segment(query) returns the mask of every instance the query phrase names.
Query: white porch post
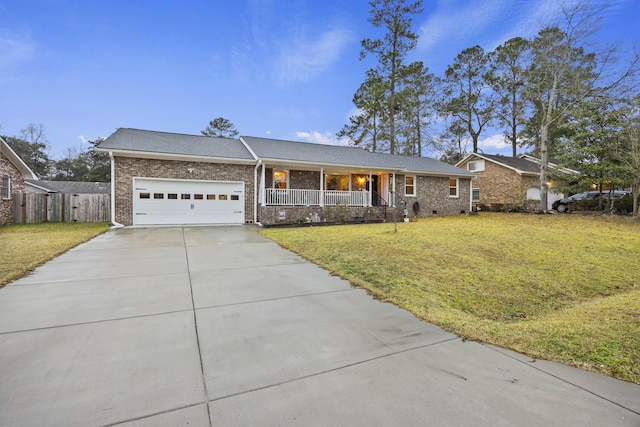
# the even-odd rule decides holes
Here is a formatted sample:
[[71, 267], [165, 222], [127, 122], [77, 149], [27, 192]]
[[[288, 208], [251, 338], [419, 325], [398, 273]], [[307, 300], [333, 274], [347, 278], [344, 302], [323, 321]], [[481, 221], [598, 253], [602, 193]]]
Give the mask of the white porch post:
[[260, 204], [261, 206], [265, 206], [265, 173], [266, 165], [262, 164], [261, 174], [260, 187]]
[[396, 175], [397, 174], [393, 173], [393, 177], [391, 179], [392, 191], [393, 197], [392, 206], [395, 207], [396, 205]]
[[371, 207], [372, 205], [372, 199], [373, 187], [372, 174], [370, 170], [369, 174], [369, 178], [368, 176], [369, 182], [368, 201], [368, 206]]
[[324, 168], [321, 168], [320, 173], [320, 198], [319, 203], [320, 207], [324, 207]]

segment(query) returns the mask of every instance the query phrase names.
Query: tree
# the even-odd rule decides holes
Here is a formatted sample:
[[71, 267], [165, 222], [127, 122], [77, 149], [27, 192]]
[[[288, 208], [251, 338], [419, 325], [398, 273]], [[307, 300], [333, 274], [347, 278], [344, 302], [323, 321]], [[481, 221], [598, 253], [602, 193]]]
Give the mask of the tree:
[[405, 0], [373, 0], [369, 2], [371, 7], [369, 21], [374, 27], [387, 29], [383, 39], [375, 39], [367, 38], [361, 41], [362, 50], [360, 54], [360, 59], [364, 59], [369, 53], [375, 55], [378, 59], [377, 71], [386, 83], [389, 93], [388, 100], [389, 124], [389, 152], [395, 155], [396, 147], [396, 131], [395, 127], [396, 105], [396, 87], [399, 77], [399, 71], [409, 51], [415, 48], [417, 44], [418, 35], [411, 31], [412, 19], [408, 16], [423, 13], [422, 0], [418, 0], [410, 4], [405, 4]]
[[[567, 121], [561, 126], [568, 129], [568, 137], [563, 145], [564, 150], [561, 159], [568, 164], [577, 168], [582, 174], [577, 183], [582, 189], [596, 185], [601, 192], [605, 185], [614, 189], [619, 186], [630, 184], [627, 171], [624, 167], [622, 161], [623, 154], [621, 137], [624, 133], [622, 112], [619, 105], [612, 99], [604, 94], [600, 94], [592, 97], [576, 105]], [[602, 208], [602, 198], [599, 198], [600, 208]], [[615, 198], [610, 198], [612, 204]]]
[[640, 182], [640, 96], [636, 96], [623, 111], [622, 118], [624, 129], [622, 134], [623, 140], [623, 149], [622, 161], [628, 175], [630, 177], [633, 191], [633, 216], [637, 218], [639, 214]]
[[478, 142], [481, 132], [492, 120], [495, 110], [495, 101], [491, 88], [493, 77], [490, 61], [490, 56], [479, 45], [463, 50], [455, 59], [453, 65], [448, 66], [445, 72], [445, 76], [440, 81], [444, 100], [438, 104], [439, 113], [444, 117], [452, 117], [452, 125], [458, 128], [464, 128], [472, 140], [474, 153], [478, 153]]
[[200, 133], [204, 136], [223, 138], [232, 138], [237, 137], [239, 133], [235, 127], [232, 122], [227, 119], [222, 117], [218, 117], [209, 122], [209, 125]]
[[387, 88], [383, 79], [373, 68], [367, 72], [367, 77], [358, 89], [354, 95], [353, 100], [354, 105], [358, 108], [359, 113], [349, 118], [350, 124], [345, 125], [337, 134], [338, 137], [348, 137], [351, 145], [360, 146], [372, 152], [385, 151], [387, 147], [384, 144], [384, 123], [388, 114], [386, 110], [386, 96]]
[[404, 137], [404, 143], [402, 147], [398, 141], [399, 150], [402, 154], [414, 156], [422, 156], [424, 149], [429, 145], [437, 148], [437, 141], [429, 137], [428, 128], [431, 123], [432, 100], [434, 99], [434, 77], [428, 70], [422, 62], [414, 62], [400, 70], [400, 90], [398, 94], [399, 105], [398, 109], [403, 126], [401, 133]]
[[49, 148], [47, 144], [46, 131], [44, 125], [40, 124], [36, 125], [30, 122], [25, 128], [20, 131], [20, 137], [11, 137], [7, 136], [3, 137], [7, 143], [34, 173], [40, 178], [45, 178], [49, 176], [51, 169], [52, 162], [47, 153]]
[[584, 47], [588, 45], [590, 36], [598, 29], [599, 15], [603, 8], [595, 8], [586, 3], [562, 4], [565, 21], [564, 30], [555, 25], [542, 29], [532, 43], [532, 64], [527, 73], [529, 83], [526, 90], [527, 95], [538, 110], [539, 130], [538, 152], [540, 157], [540, 211], [547, 212], [548, 190], [547, 186], [549, 149], [553, 142], [550, 131], [578, 104], [598, 94], [612, 93], [621, 87], [627, 79], [637, 73], [638, 55], [634, 57], [628, 67], [620, 73], [612, 72], [616, 57], [616, 48], [607, 48], [598, 53], [586, 53]]
[[524, 95], [524, 89], [527, 83], [525, 79], [525, 73], [530, 63], [530, 42], [520, 37], [515, 37], [507, 41], [496, 49], [493, 62], [494, 76], [494, 83], [493, 88], [498, 96], [498, 105], [496, 111], [496, 115], [500, 124], [505, 127], [505, 135], [512, 146], [512, 157], [517, 157], [517, 149], [521, 128], [526, 123], [527, 101]]
[[62, 159], [54, 162], [53, 169], [52, 179], [60, 181], [106, 182], [110, 181], [110, 161], [108, 153], [98, 152], [95, 148], [97, 144], [104, 139], [99, 138], [94, 141], [89, 141], [90, 147], [85, 151], [76, 147], [67, 148], [65, 155]]

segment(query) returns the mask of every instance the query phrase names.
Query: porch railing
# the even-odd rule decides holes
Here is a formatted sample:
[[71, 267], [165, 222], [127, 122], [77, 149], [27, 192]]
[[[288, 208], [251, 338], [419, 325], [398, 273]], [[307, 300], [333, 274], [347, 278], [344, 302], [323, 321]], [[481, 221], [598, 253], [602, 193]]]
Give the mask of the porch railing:
[[338, 205], [351, 206], [369, 206], [369, 193], [366, 191], [345, 191], [327, 190], [323, 191], [317, 190], [293, 189], [281, 189], [267, 188], [265, 191], [265, 205], [295, 206], [321, 206], [321, 195], [323, 195], [322, 204], [326, 206], [334, 206]]

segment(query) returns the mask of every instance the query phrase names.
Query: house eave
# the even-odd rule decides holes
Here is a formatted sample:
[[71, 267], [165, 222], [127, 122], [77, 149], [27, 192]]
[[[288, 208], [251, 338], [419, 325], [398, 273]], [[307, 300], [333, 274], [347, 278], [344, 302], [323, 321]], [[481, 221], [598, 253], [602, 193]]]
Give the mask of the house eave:
[[304, 168], [306, 170], [348, 170], [354, 172], [366, 172], [373, 171], [385, 173], [392, 173], [396, 174], [430, 176], [465, 178], [473, 178], [476, 174], [462, 173], [430, 172], [431, 171], [403, 169], [388, 167], [348, 164], [338, 164], [314, 162], [301, 161], [272, 158], [261, 158], [262, 162], [265, 166], [274, 165], [296, 169]]
[[23, 177], [25, 179], [30, 179], [37, 180], [39, 179], [35, 174], [19, 156], [15, 152], [8, 144], [4, 139], [0, 138], [0, 153], [4, 154], [11, 163], [16, 167]]
[[258, 162], [253, 159], [247, 159], [233, 158], [189, 155], [170, 153], [163, 153], [143, 151], [123, 150], [116, 150], [105, 148], [97, 148], [97, 151], [111, 153], [116, 157], [140, 158], [160, 160], [183, 161], [190, 161], [208, 163], [240, 164], [243, 165], [254, 165]]

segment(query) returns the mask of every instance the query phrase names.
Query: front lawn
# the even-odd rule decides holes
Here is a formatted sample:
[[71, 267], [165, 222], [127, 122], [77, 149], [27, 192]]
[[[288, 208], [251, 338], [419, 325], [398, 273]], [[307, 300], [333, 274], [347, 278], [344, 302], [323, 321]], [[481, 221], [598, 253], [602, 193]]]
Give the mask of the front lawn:
[[21, 277], [38, 266], [76, 246], [108, 230], [108, 223], [70, 223], [49, 223], [0, 226], [0, 241], [2, 252], [0, 259], [0, 288], [8, 283]]
[[479, 215], [425, 218], [417, 222], [398, 224], [396, 233], [393, 224], [383, 224], [262, 230], [262, 234], [332, 272], [369, 291], [378, 298], [388, 301], [465, 338], [493, 344], [525, 353], [532, 357], [553, 360], [640, 384], [640, 223], [619, 217], [587, 217], [575, 215], [532, 215], [483, 213]]

